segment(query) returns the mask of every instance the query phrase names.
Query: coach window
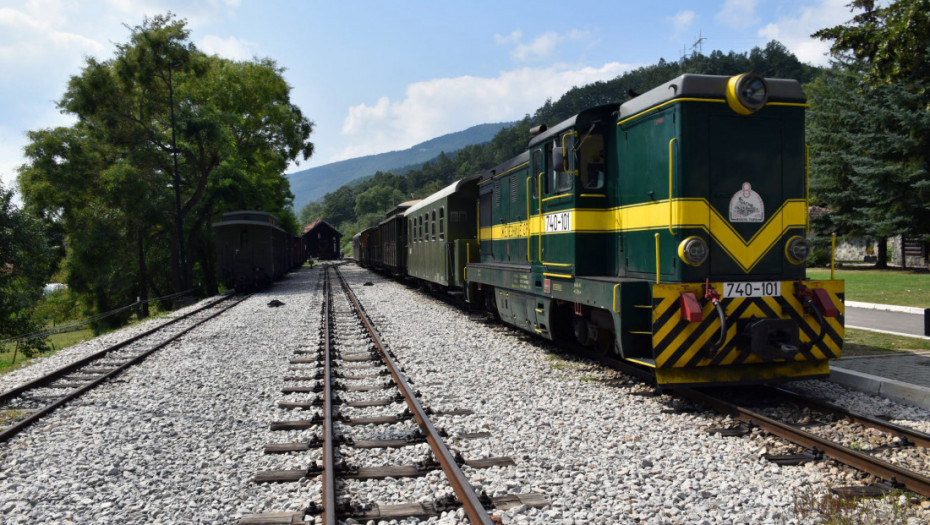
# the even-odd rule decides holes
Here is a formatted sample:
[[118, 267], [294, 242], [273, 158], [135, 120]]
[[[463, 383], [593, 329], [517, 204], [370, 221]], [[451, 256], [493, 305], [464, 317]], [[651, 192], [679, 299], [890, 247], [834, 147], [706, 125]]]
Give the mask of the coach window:
[[431, 240], [435, 241], [436, 239], [436, 210], [433, 210], [431, 214]]
[[439, 207], [439, 216], [438, 220], [439, 228], [439, 240], [443, 242], [445, 237], [444, 234], [444, 207]]

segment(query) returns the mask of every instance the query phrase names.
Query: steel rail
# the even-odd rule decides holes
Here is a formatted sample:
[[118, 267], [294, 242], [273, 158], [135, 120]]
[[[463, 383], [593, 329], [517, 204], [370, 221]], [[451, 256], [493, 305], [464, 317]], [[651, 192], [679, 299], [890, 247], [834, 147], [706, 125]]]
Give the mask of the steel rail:
[[770, 433], [806, 448], [816, 448], [825, 455], [855, 468], [904, 487], [923, 496], [930, 497], [930, 478], [843, 446], [805, 431], [777, 421], [742, 407], [689, 388], [677, 388], [676, 392], [722, 412], [732, 415], [742, 421], [754, 424]]
[[230, 298], [233, 294], [228, 294], [209, 304], [143, 332], [105, 349], [68, 364], [41, 377], [8, 390], [0, 394], [0, 405], [18, 396], [23, 392], [44, 386], [81, 368], [113, 351], [118, 350], [173, 324], [179, 322], [216, 305]]
[[334, 448], [335, 435], [333, 426], [334, 414], [332, 384], [331, 325], [333, 307], [331, 283], [328, 268], [324, 272], [324, 305], [323, 354], [324, 358], [323, 401], [324, 412], [323, 417], [323, 470], [322, 474], [323, 480], [322, 494], [323, 498], [323, 521], [325, 525], [336, 525], [337, 521], [336, 492]]
[[860, 424], [891, 434], [895, 435], [916, 445], [925, 448], [930, 447], [930, 435], [913, 429], [891, 423], [875, 417], [850, 411], [844, 407], [825, 401], [817, 399], [779, 387], [771, 387], [777, 392], [800, 404], [804, 404], [816, 409], [842, 416]]
[[357, 298], [337, 268], [334, 268], [344, 291], [355, 306], [356, 310], [384, 361], [427, 441], [432, 451], [451, 485], [469, 520], [474, 525], [493, 525], [493, 522], [450, 451], [433, 425], [409, 384], [394, 362], [390, 355], [385, 349], [378, 334]]
[[[54, 402], [38, 410], [29, 416], [0, 431], [0, 443], [5, 442], [38, 420], [107, 380], [111, 379], [125, 370], [143, 360], [151, 354], [181, 337], [191, 330], [223, 313], [245, 300], [247, 296], [241, 300], [201, 320], [148, 350], [134, 357], [121, 365], [80, 387], [70, 392]], [[76, 370], [80, 368], [73, 368], [73, 363], [44, 377], [12, 390], [10, 392], [16, 391], [20, 394], [33, 388], [39, 388], [52, 381], [49, 377], [55, 375], [57, 379], [62, 376], [61, 371], [67, 369]], [[187, 315], [148, 331], [144, 335], [148, 335], [179, 320], [188, 318], [223, 301], [228, 297], [224, 298]], [[122, 347], [141, 338], [137, 336], [94, 355], [100, 358], [109, 352]], [[85, 362], [84, 358], [77, 362]]]

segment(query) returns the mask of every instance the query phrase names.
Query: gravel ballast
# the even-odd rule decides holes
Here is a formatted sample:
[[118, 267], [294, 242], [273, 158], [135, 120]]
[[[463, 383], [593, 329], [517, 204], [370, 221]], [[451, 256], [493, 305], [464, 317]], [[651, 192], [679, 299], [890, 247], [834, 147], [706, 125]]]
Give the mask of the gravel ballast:
[[[464, 470], [474, 486], [491, 496], [538, 492], [552, 503], [540, 509], [518, 507], [500, 514], [504, 523], [549, 524], [675, 523], [808, 523], [795, 513], [795, 501], [804, 494], [846, 484], [845, 471], [823, 463], [781, 468], [760, 458], [768, 443], [760, 437], [727, 438], [704, 431], [721, 419], [706, 413], [672, 413], [670, 396], [635, 395], [650, 389], [619, 373], [556, 353], [551, 345], [501, 325], [473, 322], [463, 312], [414, 290], [348, 264], [341, 269], [428, 406], [436, 410], [472, 409], [473, 415], [436, 417], [436, 425], [448, 429], [451, 445], [469, 459], [510, 455], [517, 466]], [[321, 292], [318, 268], [305, 268], [153, 355], [147, 361], [44, 419], [0, 448], [0, 522], [11, 523], [234, 523], [245, 513], [296, 511], [319, 499], [320, 482], [311, 479], [298, 483], [256, 485], [249, 480], [260, 470], [307, 467], [319, 454], [264, 455], [263, 444], [310, 439], [315, 431], [270, 432], [269, 423], [308, 415], [276, 407], [294, 350], [318, 348]], [[352, 501], [390, 503], [431, 500], [452, 492], [437, 473], [415, 480], [346, 482], [342, 491]], [[874, 411], [923, 430], [930, 419], [929, 413], [818, 381], [807, 381], [803, 388], [854, 408], [882, 404]], [[345, 459], [363, 466], [410, 463], [424, 459], [423, 445], [394, 450], [347, 450]], [[411, 425], [336, 427], [356, 439], [403, 435], [413, 430]], [[29, 370], [76, 359], [72, 349], [0, 378], [3, 390], [39, 373]], [[428, 521], [442, 523], [467, 523], [459, 510]], [[400, 404], [357, 412], [366, 415], [398, 413]], [[454, 436], [472, 432], [490, 432], [491, 438], [458, 439]], [[269, 309], [271, 299], [281, 300], [285, 306]], [[363, 393], [340, 393], [346, 400]], [[107, 338], [129, 337], [123, 331]]]

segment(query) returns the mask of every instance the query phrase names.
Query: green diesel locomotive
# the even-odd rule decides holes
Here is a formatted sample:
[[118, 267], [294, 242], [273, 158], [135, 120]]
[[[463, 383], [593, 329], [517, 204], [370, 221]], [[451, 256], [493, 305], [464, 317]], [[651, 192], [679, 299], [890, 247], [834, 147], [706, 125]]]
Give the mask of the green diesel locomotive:
[[843, 282], [806, 280], [804, 263], [808, 256], [808, 158], [804, 138], [805, 97], [797, 81], [765, 78], [751, 73], [732, 77], [685, 74], [620, 105], [596, 107], [582, 112], [549, 129], [537, 128], [526, 152], [488, 171], [459, 181], [407, 211], [408, 274], [444, 288], [461, 289], [470, 304], [486, 306], [505, 322], [550, 339], [568, 339], [651, 370], [660, 385], [713, 384], [821, 377], [829, 374], [829, 359], [840, 356], [843, 337]]

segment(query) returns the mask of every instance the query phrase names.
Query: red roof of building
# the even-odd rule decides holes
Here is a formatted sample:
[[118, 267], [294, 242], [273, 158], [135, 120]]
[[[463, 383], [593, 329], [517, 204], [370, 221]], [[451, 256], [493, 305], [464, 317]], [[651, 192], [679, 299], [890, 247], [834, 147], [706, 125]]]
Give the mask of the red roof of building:
[[302, 235], [305, 235], [311, 231], [315, 230], [321, 227], [325, 227], [333, 231], [338, 237], [342, 237], [342, 234], [334, 227], [322, 219], [322, 218], [318, 218], [303, 228]]

